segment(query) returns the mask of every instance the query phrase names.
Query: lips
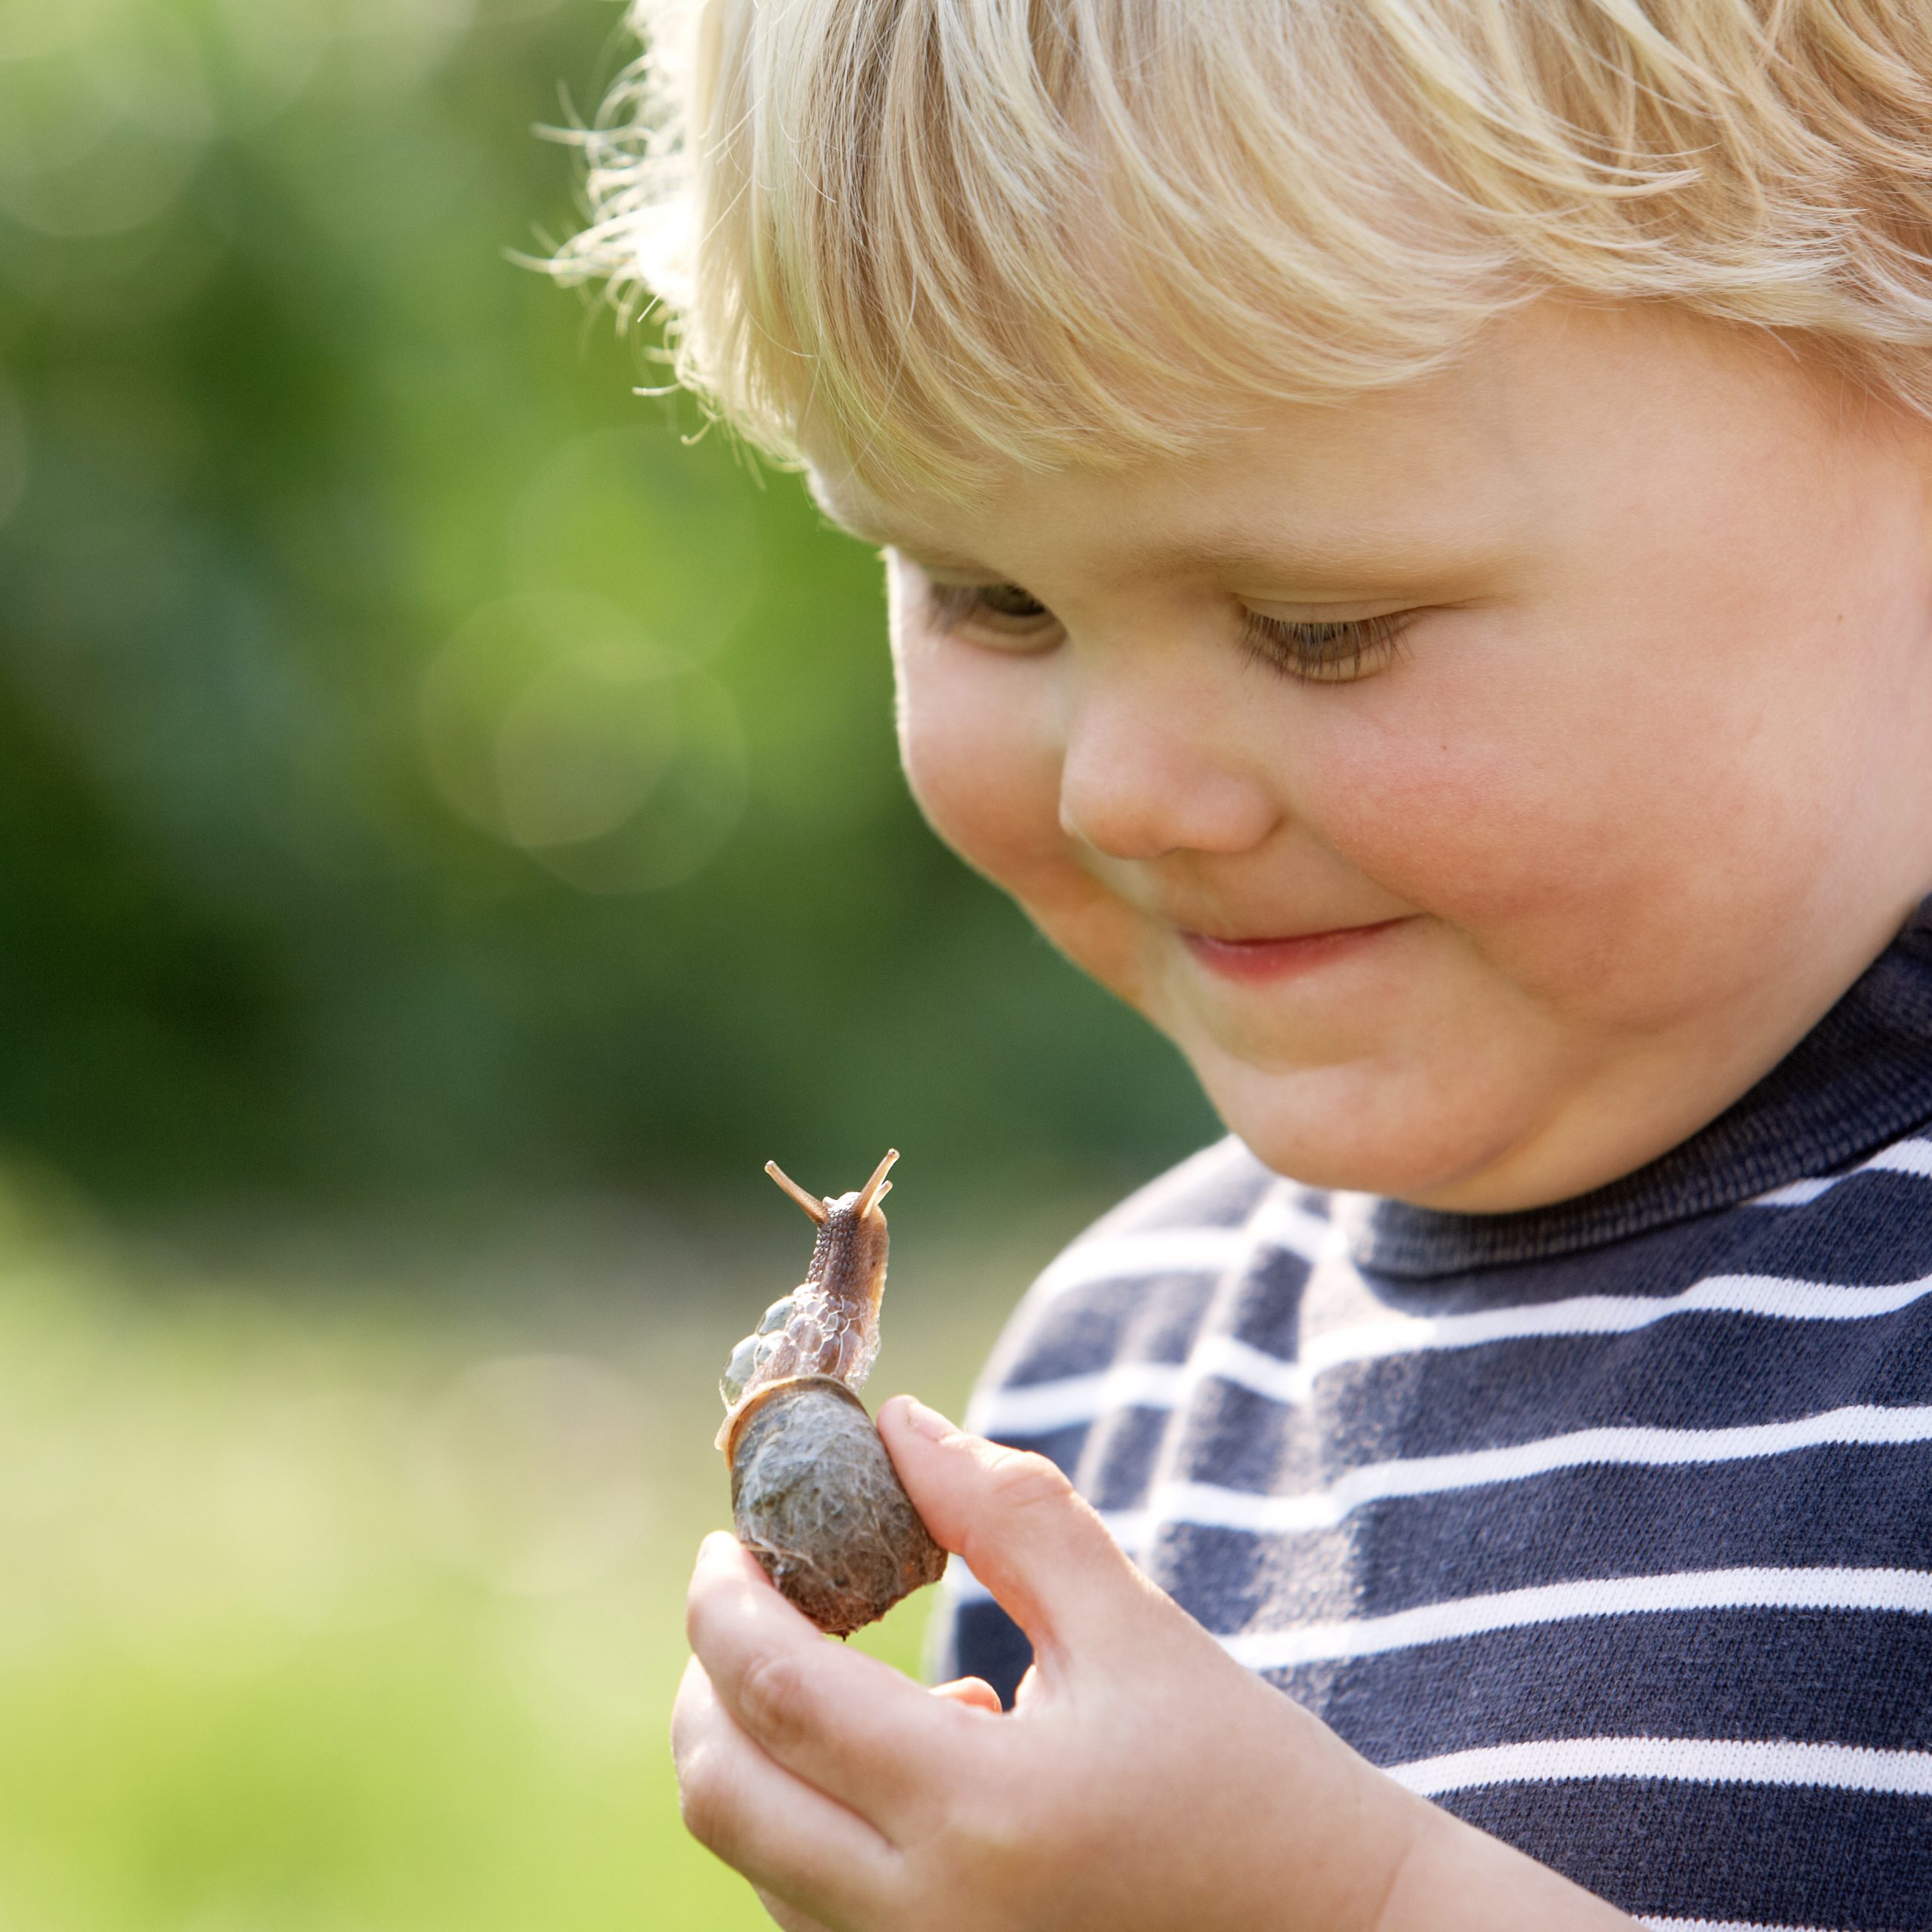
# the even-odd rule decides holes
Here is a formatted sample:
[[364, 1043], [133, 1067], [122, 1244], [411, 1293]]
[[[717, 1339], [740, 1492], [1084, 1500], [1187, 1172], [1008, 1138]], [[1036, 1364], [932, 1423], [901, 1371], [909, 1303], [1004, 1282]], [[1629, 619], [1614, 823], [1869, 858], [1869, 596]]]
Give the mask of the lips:
[[1216, 976], [1238, 983], [1255, 984], [1280, 981], [1355, 955], [1406, 920], [1398, 918], [1362, 926], [1343, 928], [1299, 935], [1246, 938], [1228, 938], [1183, 931], [1180, 936], [1190, 955]]

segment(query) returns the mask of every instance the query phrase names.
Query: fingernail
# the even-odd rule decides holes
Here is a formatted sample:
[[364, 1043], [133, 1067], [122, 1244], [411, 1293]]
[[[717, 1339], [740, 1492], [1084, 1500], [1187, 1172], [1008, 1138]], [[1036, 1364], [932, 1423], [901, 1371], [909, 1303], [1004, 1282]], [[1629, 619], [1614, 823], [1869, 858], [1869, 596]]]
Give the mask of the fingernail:
[[903, 1397], [904, 1420], [912, 1430], [929, 1439], [939, 1441], [956, 1432], [953, 1425], [944, 1417], [912, 1397]]

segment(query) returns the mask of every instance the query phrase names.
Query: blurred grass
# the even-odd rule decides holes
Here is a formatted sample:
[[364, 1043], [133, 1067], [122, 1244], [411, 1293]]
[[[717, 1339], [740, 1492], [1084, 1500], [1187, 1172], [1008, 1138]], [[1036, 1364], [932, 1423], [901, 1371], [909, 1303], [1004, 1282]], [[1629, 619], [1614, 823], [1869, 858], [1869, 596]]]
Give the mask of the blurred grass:
[[[605, 1202], [294, 1240], [112, 1238], [13, 1201], [0, 1306], [0, 1923], [13, 1932], [722, 1932], [765, 1923], [743, 1884], [682, 1835], [663, 1731], [681, 1660], [681, 1596], [691, 1552], [725, 1514], [714, 1377], [736, 1332], [801, 1269], [805, 1231], [752, 1177], [728, 1217], [660, 1217]], [[1011, 1297], [1069, 1229], [995, 1214], [953, 1222], [899, 1214], [878, 1395], [905, 1386], [954, 1411]], [[860, 1641], [916, 1670], [926, 1604], [917, 1600]]]

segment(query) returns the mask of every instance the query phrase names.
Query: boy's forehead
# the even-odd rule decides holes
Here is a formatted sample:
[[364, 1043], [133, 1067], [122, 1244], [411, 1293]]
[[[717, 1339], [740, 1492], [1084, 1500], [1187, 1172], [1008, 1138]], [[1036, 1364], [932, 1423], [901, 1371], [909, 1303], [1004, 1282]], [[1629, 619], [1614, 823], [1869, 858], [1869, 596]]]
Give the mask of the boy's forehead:
[[[1150, 563], [1158, 552], [1209, 565], [1304, 546], [1324, 555], [1403, 546], [1467, 537], [1471, 523], [1494, 523], [1506, 500], [1523, 495], [1524, 417], [1548, 427], [1551, 356], [1524, 341], [1520, 317], [1438, 375], [1336, 404], [1254, 398], [1239, 426], [1207, 426], [1189, 448], [1165, 453], [1100, 451], [1093, 463], [1054, 471], [992, 460], [959, 492], [894, 488], [833, 445], [806, 437], [806, 473], [814, 500], [832, 522], [861, 540], [940, 567], [978, 569], [974, 545], [1013, 518], [1031, 532], [1098, 508], [1098, 520]], [[1526, 350], [1540, 368], [1521, 367]]]
[[1251, 432], [1218, 439], [1195, 453], [1057, 472], [1011, 470], [980, 491], [956, 497], [879, 491], [836, 461], [808, 465], [808, 484], [820, 509], [847, 534], [937, 570], [995, 577], [1007, 572], [1015, 537], [1029, 550], [1066, 534], [1120, 553], [1119, 564], [1134, 574], [1171, 569], [1266, 573], [1284, 565], [1340, 574], [1386, 571], [1392, 561], [1466, 555], [1511, 521], [1494, 463], [1477, 464], [1469, 447], [1411, 423], [1406, 435], [1389, 435], [1385, 408], [1379, 426], [1344, 425], [1338, 412], [1264, 411]]
[[1740, 419], [1776, 401], [1760, 385], [1789, 389], [1793, 366], [1755, 335], [1654, 311], [1588, 312], [1546, 300], [1497, 325], [1457, 364], [1435, 377], [1332, 405], [1260, 401], [1241, 428], [1205, 434], [1194, 450], [1051, 472], [1007, 465], [984, 487], [958, 498], [884, 488], [831, 451], [808, 467], [813, 493], [829, 516], [850, 532], [926, 565], [995, 576], [1075, 547], [1098, 571], [1137, 577], [1168, 568], [1283, 565], [1296, 578], [1437, 577], [1459, 562], [1560, 546], [1606, 504], [1647, 485], [1659, 445], [1737, 434]]

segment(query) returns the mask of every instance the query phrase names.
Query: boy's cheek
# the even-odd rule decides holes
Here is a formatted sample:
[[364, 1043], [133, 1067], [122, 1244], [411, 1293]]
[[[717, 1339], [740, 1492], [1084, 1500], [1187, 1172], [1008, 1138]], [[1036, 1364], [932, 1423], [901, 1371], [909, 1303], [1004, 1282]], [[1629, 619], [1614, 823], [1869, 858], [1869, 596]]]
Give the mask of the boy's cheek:
[[900, 724], [902, 761], [913, 798], [937, 835], [968, 863], [1012, 897], [1053, 943], [1085, 971], [1143, 1011], [1149, 1008], [1146, 924], [1103, 882], [1081, 866], [1060, 822], [1061, 757], [1055, 735], [1024, 703], [989, 705], [971, 688], [907, 690], [902, 685]]
[[971, 865], [1016, 893], [1041, 869], [1067, 863], [1058, 823], [1060, 758], [1039, 716], [1040, 695], [1029, 690], [1026, 663], [948, 667], [929, 651], [901, 663], [898, 717], [901, 761], [914, 798], [938, 835]]
[[1718, 720], [1690, 708], [1637, 705], [1627, 688], [1596, 694], [1529, 692], [1498, 718], [1460, 709], [1451, 697], [1388, 717], [1370, 711], [1309, 749], [1300, 774], [1321, 814], [1321, 834], [1364, 875], [1463, 934], [1471, 967], [1545, 1010], [1597, 1026], [1664, 1025], [1745, 985], [1770, 959], [1769, 928], [1801, 919], [1804, 899], [1826, 854], [1807, 852], [1817, 834], [1792, 811], [1789, 785], [1771, 778]]

